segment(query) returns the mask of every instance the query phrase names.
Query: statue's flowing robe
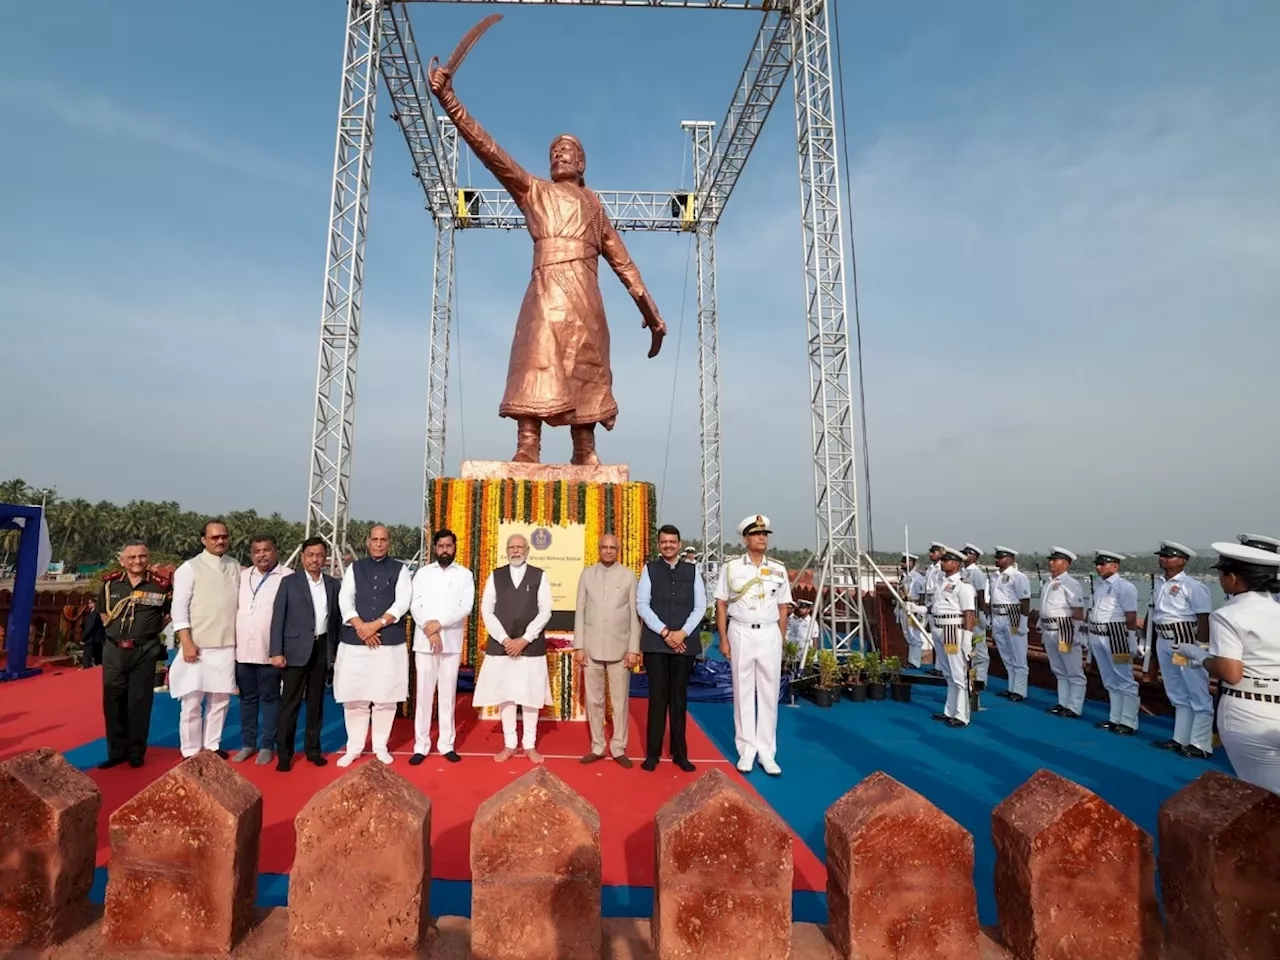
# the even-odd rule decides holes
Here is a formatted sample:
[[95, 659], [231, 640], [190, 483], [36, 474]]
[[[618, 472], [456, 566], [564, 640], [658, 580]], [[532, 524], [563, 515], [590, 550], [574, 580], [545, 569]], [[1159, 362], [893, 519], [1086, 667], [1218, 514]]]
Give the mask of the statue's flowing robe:
[[509, 193], [525, 217], [535, 248], [530, 280], [516, 322], [505, 391], [498, 414], [508, 418], [536, 417], [554, 426], [598, 424], [612, 430], [618, 410], [612, 390], [609, 331], [597, 277], [599, 257], [603, 256], [636, 301], [645, 294], [641, 277], [595, 192], [578, 183], [537, 178], [525, 171], [487, 134], [449, 90], [440, 100], [459, 134]]

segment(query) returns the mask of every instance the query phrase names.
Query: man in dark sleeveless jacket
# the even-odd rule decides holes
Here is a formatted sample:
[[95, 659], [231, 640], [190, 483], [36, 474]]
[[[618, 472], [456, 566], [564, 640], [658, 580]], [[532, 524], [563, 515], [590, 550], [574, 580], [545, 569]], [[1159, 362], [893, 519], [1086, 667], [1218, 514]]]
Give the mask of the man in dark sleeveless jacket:
[[494, 757], [497, 762], [506, 761], [517, 752], [516, 707], [520, 706], [523, 723], [522, 749], [533, 764], [541, 764], [544, 758], [535, 750], [538, 713], [542, 706], [551, 704], [544, 629], [553, 614], [550, 581], [542, 569], [527, 564], [528, 542], [522, 535], [514, 534], [508, 538], [506, 549], [509, 565], [495, 568], [487, 579], [482, 592], [481, 613], [489, 636], [473, 695], [473, 707], [499, 707], [505, 747]]
[[637, 591], [637, 609], [642, 622], [641, 649], [649, 685], [646, 757], [641, 769], [653, 771], [661, 758], [664, 735], [670, 717], [670, 755], [673, 762], [685, 772], [695, 770], [687, 755], [686, 733], [687, 689], [695, 661], [701, 649], [697, 628], [706, 611], [706, 593], [699, 565], [680, 560], [680, 535], [676, 526], [664, 525], [659, 529], [658, 542], [660, 558], [645, 565]]
[[343, 704], [348, 740], [345, 754], [336, 762], [341, 768], [349, 765], [362, 754], [371, 722], [373, 754], [386, 765], [393, 762], [387, 744], [397, 705], [408, 698], [408, 666], [405, 629], [397, 624], [408, 611], [412, 597], [411, 579], [406, 565], [389, 557], [390, 535], [386, 526], [374, 525], [367, 540], [368, 556], [346, 568], [338, 597], [342, 621], [335, 664], [333, 689], [335, 701]]

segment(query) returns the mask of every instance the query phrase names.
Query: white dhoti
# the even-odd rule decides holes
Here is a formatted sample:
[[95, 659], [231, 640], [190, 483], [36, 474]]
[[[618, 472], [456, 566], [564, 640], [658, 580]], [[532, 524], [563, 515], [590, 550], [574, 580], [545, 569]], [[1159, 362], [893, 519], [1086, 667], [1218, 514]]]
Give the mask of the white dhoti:
[[433, 708], [438, 694], [439, 708], [439, 726], [436, 744], [439, 753], [446, 754], [455, 750], [455, 714], [457, 679], [461, 658], [461, 653], [436, 653], [419, 651], [415, 653], [416, 679], [415, 737], [414, 752], [425, 756], [431, 752], [431, 727]]
[[369, 647], [362, 644], [340, 643], [335, 661], [333, 688], [335, 700], [344, 705], [344, 716], [348, 738], [345, 755], [337, 761], [340, 766], [347, 766], [362, 754], [372, 721], [372, 746], [374, 754], [384, 763], [391, 763], [388, 743], [397, 705], [408, 698], [408, 651], [404, 644]]
[[731, 658], [731, 672], [735, 727], [735, 742], [741, 762], [759, 758], [762, 764], [776, 761], [777, 712], [781, 674], [782, 636], [777, 623], [772, 621], [758, 624], [730, 620], [727, 629]]
[[194, 756], [202, 750], [216, 751], [220, 749], [220, 743], [231, 696], [236, 690], [235, 678], [236, 652], [234, 647], [200, 648], [198, 659], [192, 663], [185, 662], [180, 652], [169, 669], [169, 695], [181, 702], [179, 732], [181, 753], [184, 758]]
[[516, 707], [520, 707], [523, 729], [520, 745], [525, 750], [535, 749], [538, 713], [541, 708], [552, 704], [546, 655], [518, 656], [486, 655], [480, 669], [473, 696], [473, 706], [480, 708], [494, 706], [499, 708], [505, 748], [514, 750], [517, 744], [516, 727]]

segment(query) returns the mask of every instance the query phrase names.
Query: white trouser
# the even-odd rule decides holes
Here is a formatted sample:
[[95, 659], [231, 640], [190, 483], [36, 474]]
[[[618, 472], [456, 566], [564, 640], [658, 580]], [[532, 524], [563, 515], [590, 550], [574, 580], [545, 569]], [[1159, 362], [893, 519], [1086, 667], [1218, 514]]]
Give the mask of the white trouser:
[[989, 636], [985, 635], [980, 642], [976, 636], [972, 641], [971, 660], [975, 675], [975, 682], [987, 683], [990, 661], [990, 655], [988, 645]]
[[918, 668], [922, 665], [922, 658], [925, 642], [925, 634], [919, 628], [912, 626], [909, 621], [905, 631], [908, 648], [908, 662], [910, 666]]
[[[1138, 729], [1139, 699], [1139, 685], [1133, 674], [1131, 659], [1113, 660], [1108, 637], [1090, 632], [1089, 637], [1092, 653], [1104, 686], [1108, 690], [1110, 705], [1109, 719], [1111, 723], [1128, 727], [1134, 730]], [[1126, 648], [1131, 657], [1138, 654], [1132, 633], [1127, 632]]]
[[[515, 750], [517, 746], [517, 704], [513, 701], [508, 701], [501, 704], [499, 711], [505, 749]], [[538, 715], [538, 708], [525, 705], [519, 707], [523, 729], [520, 745], [524, 751], [534, 750], [536, 746]]]
[[387, 754], [389, 738], [398, 704], [394, 703], [381, 704], [368, 701], [351, 701], [344, 704], [344, 716], [347, 735], [346, 754], [353, 757], [359, 756], [363, 751], [372, 720], [372, 749], [375, 754]]
[[1026, 698], [1029, 671], [1027, 663], [1028, 625], [1026, 616], [1021, 618], [1019, 624], [1020, 633], [1013, 633], [1007, 616], [997, 614], [993, 619], [991, 634], [1006, 670], [1008, 691]]
[[1175, 709], [1173, 741], [1184, 746], [1189, 744], [1209, 753], [1213, 753], [1213, 702], [1207, 673], [1199, 664], [1189, 663], [1183, 666], [1173, 662], [1173, 640], [1156, 637], [1156, 651], [1167, 699]]
[[948, 652], [945, 645], [945, 631], [943, 625], [935, 625], [933, 631], [933, 643], [935, 654], [935, 662], [947, 680], [947, 697], [944, 715], [968, 723], [970, 719], [970, 709], [968, 685], [969, 660], [972, 650], [971, 632], [958, 630], [959, 641], [955, 652]]
[[[1280, 795], [1280, 704], [1241, 699], [1224, 694], [1219, 701], [1218, 714], [1219, 734], [1225, 751], [1238, 778]], [[1273, 682], [1270, 689], [1261, 692], [1276, 694], [1280, 684]]]
[[1058, 705], [1078, 715], [1082, 713], [1086, 695], [1087, 681], [1084, 669], [1082, 644], [1087, 642], [1086, 635], [1073, 629], [1069, 648], [1064, 654], [1059, 647], [1059, 631], [1044, 630], [1042, 634], [1044, 646], [1051, 669], [1057, 680]]
[[462, 654], [436, 654], [428, 652], [415, 652], [416, 684], [416, 698], [414, 728], [415, 737], [414, 752], [421, 755], [429, 755], [431, 747], [431, 727], [433, 707], [437, 693], [439, 698], [439, 727], [437, 739], [437, 749], [442, 755], [453, 751], [455, 743], [455, 713], [457, 678]]
[[202, 750], [217, 751], [220, 747], [220, 743], [231, 695], [227, 693], [205, 693], [197, 691], [185, 695], [181, 699], [179, 732], [181, 753], [184, 758], [192, 757]]
[[735, 730], [735, 742], [740, 759], [758, 759], [771, 761], [776, 759], [777, 708], [781, 675], [782, 635], [775, 621], [756, 625], [730, 620], [727, 629], [730, 651]]

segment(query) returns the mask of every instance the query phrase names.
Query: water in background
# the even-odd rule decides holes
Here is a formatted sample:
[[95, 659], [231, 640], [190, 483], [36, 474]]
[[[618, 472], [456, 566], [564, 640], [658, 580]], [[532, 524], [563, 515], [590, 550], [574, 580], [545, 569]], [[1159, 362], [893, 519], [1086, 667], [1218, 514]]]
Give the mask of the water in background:
[[[1134, 584], [1138, 595], [1138, 614], [1144, 617], [1151, 593], [1151, 578], [1145, 575], [1124, 577]], [[1207, 578], [1199, 577], [1195, 578], [1209, 590], [1214, 609], [1223, 605], [1226, 598], [1215, 575]], [[1043, 581], [1037, 578], [1036, 572], [1023, 570], [1031, 582], [1032, 600], [1032, 609], [1038, 609], [1042, 583], [1050, 579], [1048, 572], [1043, 572]], [[1088, 575], [1078, 575], [1075, 571], [1069, 571], [1084, 585], [1086, 600], [1088, 599], [1090, 587]]]

